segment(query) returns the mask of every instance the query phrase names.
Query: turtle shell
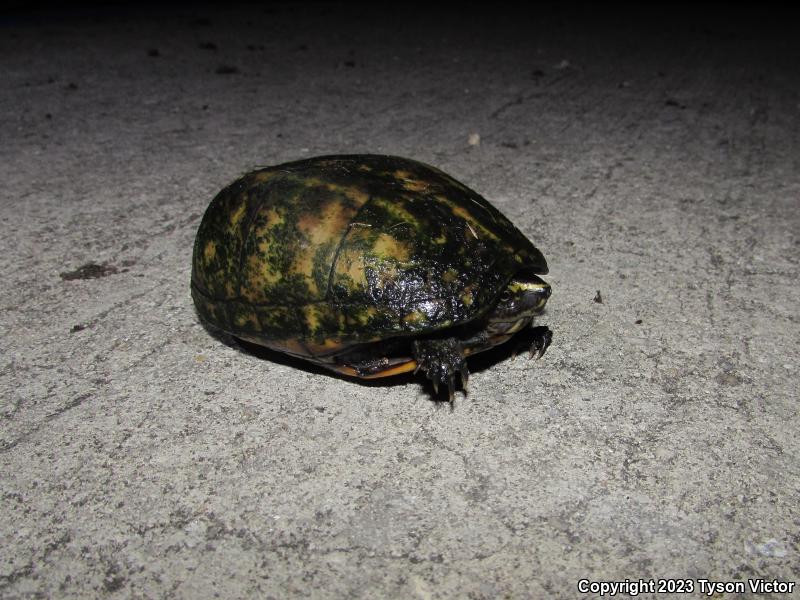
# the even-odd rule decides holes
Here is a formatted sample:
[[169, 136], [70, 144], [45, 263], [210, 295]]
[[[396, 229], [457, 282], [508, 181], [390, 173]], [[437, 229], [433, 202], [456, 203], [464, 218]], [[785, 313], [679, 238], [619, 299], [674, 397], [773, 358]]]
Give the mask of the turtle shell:
[[427, 333], [471, 321], [490, 311], [510, 279], [521, 270], [539, 274], [548, 273], [545, 258], [511, 222], [479, 194], [437, 169], [409, 159], [378, 155], [322, 156], [249, 172], [221, 191], [212, 201], [201, 222], [194, 247], [191, 290], [199, 315], [212, 325], [244, 339], [307, 358], [331, 355], [354, 344]]

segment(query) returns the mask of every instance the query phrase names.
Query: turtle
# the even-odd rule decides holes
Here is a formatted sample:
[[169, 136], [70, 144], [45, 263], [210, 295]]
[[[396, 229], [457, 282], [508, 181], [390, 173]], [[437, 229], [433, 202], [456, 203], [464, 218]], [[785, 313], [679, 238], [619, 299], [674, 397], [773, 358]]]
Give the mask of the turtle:
[[440, 386], [446, 387], [451, 403], [458, 377], [466, 394], [468, 379], [467, 357], [501, 344], [526, 327], [533, 332], [531, 356], [544, 354], [553, 337], [549, 327], [532, 326], [551, 294], [551, 286], [538, 276], [549, 273], [545, 257], [507, 217], [475, 191], [435, 167], [406, 158], [373, 154], [321, 156], [258, 169], [241, 176], [214, 196], [199, 225], [193, 251], [191, 294], [200, 320], [239, 339], [315, 363], [349, 377], [373, 379], [423, 370], [438, 395]]

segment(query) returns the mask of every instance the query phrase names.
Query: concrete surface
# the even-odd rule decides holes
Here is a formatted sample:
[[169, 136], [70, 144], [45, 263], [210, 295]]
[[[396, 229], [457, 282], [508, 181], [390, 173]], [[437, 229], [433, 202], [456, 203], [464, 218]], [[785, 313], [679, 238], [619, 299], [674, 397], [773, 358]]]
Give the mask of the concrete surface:
[[[400, 7], [387, 14], [326, 6], [231, 9], [154, 8], [136, 15], [124, 6], [109, 10], [49, 11], [4, 17], [0, 29], [0, 121], [2, 400], [0, 439], [0, 595], [4, 598], [346, 598], [597, 597], [579, 591], [578, 582], [688, 578], [699, 592], [700, 581], [798, 580], [800, 560], [800, 463], [798, 434], [798, 266], [800, 235], [800, 96], [797, 43], [778, 22], [692, 15], [463, 14]], [[554, 294], [544, 319], [556, 336], [545, 358], [532, 362], [500, 352], [475, 363], [469, 396], [459, 395], [452, 411], [414, 377], [388, 385], [364, 385], [250, 353], [211, 335], [196, 320], [189, 294], [190, 249], [201, 214], [214, 193], [244, 170], [306, 156], [341, 151], [406, 155], [439, 166], [488, 197], [529, 235], [548, 257]]]

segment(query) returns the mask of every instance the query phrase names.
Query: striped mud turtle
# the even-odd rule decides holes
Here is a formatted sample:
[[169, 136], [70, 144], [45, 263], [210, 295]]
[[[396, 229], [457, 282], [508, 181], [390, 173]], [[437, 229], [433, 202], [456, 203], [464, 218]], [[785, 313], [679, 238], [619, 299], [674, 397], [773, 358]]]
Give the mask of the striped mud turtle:
[[[351, 377], [378, 378], [423, 369], [436, 387], [446, 385], [452, 402], [456, 374], [467, 389], [467, 356], [499, 345], [530, 324], [548, 300], [552, 289], [536, 275], [548, 273], [544, 255], [503, 215], [479, 194], [437, 169], [409, 159], [377, 155], [346, 155], [318, 157], [256, 170], [237, 179], [214, 198], [203, 216], [194, 246], [191, 291], [199, 315], [207, 323], [244, 340], [310, 361]], [[548, 327], [535, 327], [531, 355], [544, 353], [552, 338]]]

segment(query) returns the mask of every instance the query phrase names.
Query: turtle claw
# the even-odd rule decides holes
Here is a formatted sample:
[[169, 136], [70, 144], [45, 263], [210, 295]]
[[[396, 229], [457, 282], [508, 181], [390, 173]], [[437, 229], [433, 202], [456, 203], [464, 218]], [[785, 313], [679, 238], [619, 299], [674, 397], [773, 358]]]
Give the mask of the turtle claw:
[[440, 386], [447, 386], [448, 398], [451, 404], [454, 400], [455, 390], [455, 377], [457, 373], [461, 375], [462, 388], [466, 391], [468, 376], [468, 372], [461, 342], [455, 338], [419, 340], [414, 342], [413, 353], [419, 369], [423, 369], [432, 383], [436, 395], [438, 395]]
[[529, 359], [537, 358], [537, 359], [542, 357], [552, 342], [552, 331], [546, 326], [532, 328], [534, 339], [530, 349]]

